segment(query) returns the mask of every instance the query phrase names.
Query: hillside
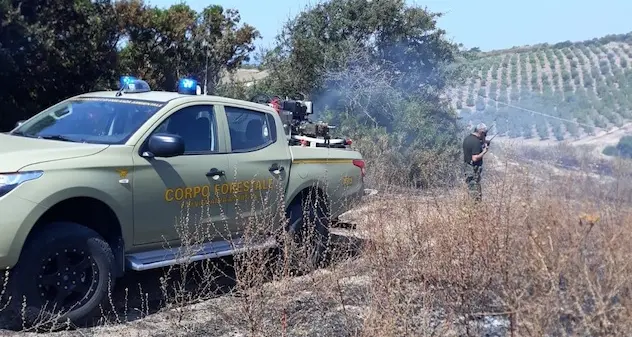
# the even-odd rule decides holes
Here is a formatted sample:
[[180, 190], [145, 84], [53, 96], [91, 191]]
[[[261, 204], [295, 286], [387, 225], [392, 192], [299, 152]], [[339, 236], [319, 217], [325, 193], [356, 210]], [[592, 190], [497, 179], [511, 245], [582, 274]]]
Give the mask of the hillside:
[[632, 32], [579, 42], [564, 42], [551, 45], [545, 44], [481, 53], [472, 61], [468, 61], [468, 68], [472, 73], [465, 86], [454, 89], [451, 93], [453, 106], [459, 110], [464, 122], [473, 124], [484, 120], [489, 126], [495, 123], [497, 132], [510, 138], [523, 138], [537, 140], [575, 140], [589, 136], [603, 135], [607, 131], [622, 127], [632, 119]]

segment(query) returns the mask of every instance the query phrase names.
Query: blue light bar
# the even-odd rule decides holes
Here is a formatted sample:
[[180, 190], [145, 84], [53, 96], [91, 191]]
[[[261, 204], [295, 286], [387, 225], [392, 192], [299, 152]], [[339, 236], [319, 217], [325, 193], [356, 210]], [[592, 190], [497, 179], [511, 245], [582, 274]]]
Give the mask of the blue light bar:
[[138, 79], [132, 76], [121, 76], [120, 79], [120, 88], [126, 87], [128, 84], [133, 82], [137, 80]]
[[139, 79], [132, 76], [120, 76], [120, 90], [125, 93], [138, 93], [147, 92], [151, 91], [151, 89], [147, 82]]
[[193, 79], [188, 78], [184, 78], [179, 80], [177, 88], [178, 92], [178, 93], [182, 94], [193, 95], [199, 95], [201, 91], [197, 81]]

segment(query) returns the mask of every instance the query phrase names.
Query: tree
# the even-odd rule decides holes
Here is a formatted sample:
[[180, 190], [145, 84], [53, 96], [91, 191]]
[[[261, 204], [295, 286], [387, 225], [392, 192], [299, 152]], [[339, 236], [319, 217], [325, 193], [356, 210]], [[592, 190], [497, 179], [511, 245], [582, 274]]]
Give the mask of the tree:
[[624, 158], [631, 159], [632, 157], [632, 136], [625, 136], [621, 138], [616, 146], [609, 146], [605, 147], [602, 153], [609, 156], [616, 156]]
[[464, 70], [454, 62], [458, 58], [470, 58], [475, 56], [463, 53], [445, 38], [445, 32], [436, 26], [436, 20], [440, 15], [415, 6], [407, 6], [403, 0], [381, 1], [357, 0], [332, 0], [312, 7], [286, 23], [274, 49], [266, 57], [264, 64], [272, 72], [265, 80], [270, 94], [293, 95], [297, 92], [307, 94], [313, 100], [316, 111], [328, 109], [333, 122], [343, 131], [369, 133], [369, 129], [390, 133], [392, 142], [399, 142], [407, 158], [420, 157], [408, 151], [430, 150], [454, 154], [458, 147], [456, 115], [445, 98], [446, 90], [451, 84], [462, 83], [463, 77], [458, 76]]
[[436, 27], [436, 20], [441, 14], [427, 12], [424, 8], [406, 6], [404, 0], [382, 1], [354, 0], [333, 0], [318, 5], [300, 14], [285, 25], [278, 39], [277, 47], [267, 57], [267, 65], [274, 71], [270, 78], [272, 82], [277, 83], [277, 91], [282, 94], [289, 94], [295, 91], [312, 92], [324, 89], [324, 75], [326, 71], [344, 71], [348, 64], [349, 55], [356, 55], [359, 49], [368, 55], [371, 62], [383, 69], [398, 74], [397, 84], [400, 89], [409, 90], [411, 95], [423, 91], [422, 85], [430, 85], [435, 89], [444, 89], [456, 69], [447, 69], [455, 59], [457, 52], [456, 46], [446, 40], [444, 31]]
[[109, 2], [104, 0], [91, 1], [87, 0], [57, 1], [24, 1], [17, 3], [4, 0], [0, 2], [0, 76], [0, 90], [2, 94], [0, 98], [0, 129], [11, 129], [17, 120], [24, 119], [64, 98], [91, 90], [108, 87], [114, 78], [117, 62], [116, 44], [118, 40], [117, 28], [113, 9]]
[[632, 136], [625, 136], [620, 139], [620, 140], [616, 147], [618, 151], [620, 156], [628, 158], [632, 158]]
[[142, 1], [134, 0], [117, 1], [115, 5], [119, 20], [120, 33], [126, 42], [125, 46], [121, 51], [121, 73], [137, 76], [147, 81], [151, 87], [157, 90], [174, 90], [178, 77], [189, 72], [185, 69], [191, 65], [186, 58], [191, 58], [192, 45], [188, 39], [198, 14], [186, 5], [176, 5], [164, 10], [146, 5]]
[[254, 49], [253, 41], [261, 36], [255, 28], [247, 24], [240, 25], [240, 16], [236, 10], [214, 5], [209, 6], [197, 13], [185, 4], [178, 4], [165, 9], [149, 6], [138, 0], [123, 0], [116, 3], [116, 8], [120, 18], [119, 25], [121, 33], [128, 41], [122, 52], [121, 69], [128, 73], [134, 73], [150, 82], [151, 86], [157, 89], [174, 90], [178, 79], [185, 76], [193, 77], [201, 81], [207, 80], [207, 91], [213, 93], [223, 73], [233, 71], [244, 62], [249, 60], [249, 55]]
[[90, 91], [115, 89], [118, 85], [118, 77], [124, 73], [141, 77], [157, 90], [174, 90], [178, 79], [185, 76], [192, 76], [201, 81], [208, 78], [208, 91], [212, 93], [223, 74], [232, 71], [248, 60], [259, 33], [254, 27], [241, 23], [238, 11], [210, 5], [199, 14], [183, 3], [164, 9], [148, 6], [141, 0], [118, 0], [113, 2], [104, 0], [37, 1], [29, 0], [20, 2], [0, 0], [0, 79], [1, 100], [0, 130], [11, 129], [17, 120], [27, 118], [44, 108], [70, 96]]
[[486, 103], [484, 99], [480, 97], [476, 100], [476, 110], [480, 112], [484, 111], [486, 107]]

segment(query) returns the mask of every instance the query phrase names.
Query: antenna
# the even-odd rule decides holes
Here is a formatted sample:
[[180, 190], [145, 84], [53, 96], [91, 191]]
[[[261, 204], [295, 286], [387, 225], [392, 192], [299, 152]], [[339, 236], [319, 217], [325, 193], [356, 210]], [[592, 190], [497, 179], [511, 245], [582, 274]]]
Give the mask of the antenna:
[[209, 50], [208, 37], [209, 33], [207, 29], [207, 34], [204, 40], [205, 48], [205, 63], [204, 84], [204, 90], [203, 94], [207, 96], [208, 90], [208, 72], [209, 54]]

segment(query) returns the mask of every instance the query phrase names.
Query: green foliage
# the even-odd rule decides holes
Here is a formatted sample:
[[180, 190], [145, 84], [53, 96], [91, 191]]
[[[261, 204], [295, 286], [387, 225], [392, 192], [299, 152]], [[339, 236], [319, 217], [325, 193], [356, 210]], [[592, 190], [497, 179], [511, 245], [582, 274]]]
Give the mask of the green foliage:
[[40, 2], [34, 1], [18, 3], [0, 0], [0, 77], [4, 80], [0, 81], [0, 130], [11, 128], [17, 120], [28, 118], [29, 114], [69, 96], [81, 92], [109, 85], [113, 79], [116, 71], [117, 57], [115, 46], [118, 40], [118, 31], [113, 8], [105, 1], [92, 1], [84, 0]]
[[[173, 90], [179, 77], [192, 76], [202, 79], [207, 75], [209, 92], [213, 93], [222, 72], [234, 70], [249, 59], [249, 54], [254, 48], [253, 41], [260, 36], [255, 28], [246, 24], [241, 25], [238, 11], [211, 5], [198, 14], [185, 4], [177, 4], [165, 9], [150, 6], [139, 0], [97, 1], [84, 0], [15, 2], [0, 0], [0, 79], [0, 91], [0, 130], [11, 129], [17, 120], [28, 118], [35, 113], [67, 97], [94, 90], [110, 90], [117, 87], [119, 75], [128, 74], [141, 77], [157, 90]], [[203, 48], [206, 44], [213, 48]]]
[[266, 67], [275, 70], [267, 79], [276, 92], [286, 95], [296, 92], [314, 93], [327, 90], [333, 84], [327, 83], [327, 75], [346, 71], [358, 63], [349, 58], [358, 55], [363, 62], [368, 62], [383, 71], [388, 71], [399, 74], [394, 80], [394, 85], [409, 92], [409, 97], [425, 90], [419, 86], [427, 85], [442, 90], [457, 77], [445, 75], [458, 73], [457, 69], [450, 69], [450, 65], [455, 59], [457, 50], [455, 45], [447, 41], [444, 31], [436, 27], [436, 20], [441, 14], [427, 12], [422, 7], [406, 6], [404, 1], [333, 0], [315, 6], [286, 23], [278, 40], [277, 47], [267, 55], [265, 61]]
[[152, 88], [174, 91], [178, 79], [184, 76], [190, 76], [201, 80], [206, 78], [208, 82], [207, 91], [213, 93], [223, 71], [232, 71], [249, 59], [249, 55], [254, 49], [254, 40], [261, 36], [255, 28], [246, 24], [239, 27], [240, 17], [236, 10], [223, 8], [217, 5], [206, 6], [199, 14], [186, 5], [178, 4], [165, 9], [161, 9], [142, 4], [135, 0], [122, 0], [114, 3], [119, 16], [119, 24], [128, 42], [121, 52], [121, 70], [126, 73], [134, 74], [148, 80]]
[[540, 138], [540, 139], [545, 140], [549, 138], [549, 131], [546, 123], [537, 123], [536, 126], [537, 133]]
[[621, 138], [616, 146], [608, 146], [603, 150], [603, 154], [610, 156], [616, 156], [630, 159], [632, 156], [632, 136], [625, 136]]
[[[277, 40], [277, 46], [266, 55], [263, 65], [272, 71], [263, 82], [270, 91], [280, 95], [290, 95], [296, 92], [306, 93], [313, 100], [315, 111], [329, 110], [327, 121], [339, 126], [338, 132], [357, 138], [361, 135], [373, 134], [376, 129], [388, 133], [389, 141], [403, 149], [397, 153], [410, 161], [410, 165], [420, 167], [428, 164], [425, 153], [449, 153], [458, 159], [458, 127], [455, 114], [442, 96], [451, 85], [465, 85], [464, 78], [469, 77], [470, 90], [464, 105], [475, 106], [477, 89], [473, 89], [480, 69], [473, 71], [471, 65], [477, 62], [476, 51], [461, 53], [445, 36], [445, 32], [436, 26], [436, 19], [441, 16], [417, 6], [409, 6], [403, 1], [333, 0], [313, 6], [287, 22]], [[478, 66], [487, 69], [484, 62]], [[455, 64], [459, 57], [463, 62]]]
[[618, 154], [618, 152], [616, 146], [606, 146], [602, 152], [604, 155], [611, 156], [617, 156]]
[[486, 102], [485, 102], [484, 98], [479, 97], [476, 101], [476, 110], [480, 112], [485, 110], [486, 106]]

